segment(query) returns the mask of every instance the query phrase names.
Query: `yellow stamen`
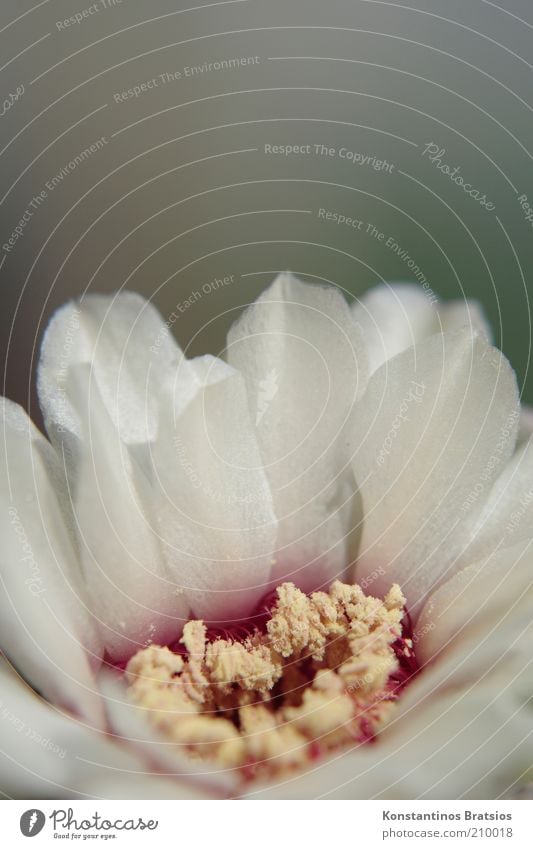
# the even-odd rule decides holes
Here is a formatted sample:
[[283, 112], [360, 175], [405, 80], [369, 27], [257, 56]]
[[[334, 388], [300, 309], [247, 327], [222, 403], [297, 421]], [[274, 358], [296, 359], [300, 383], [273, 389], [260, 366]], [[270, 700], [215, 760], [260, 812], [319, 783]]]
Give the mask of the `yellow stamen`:
[[320, 753], [373, 736], [384, 722], [395, 700], [387, 683], [399, 664], [392, 644], [400, 637], [405, 600], [397, 584], [393, 586], [383, 601], [366, 595], [360, 587], [335, 581], [328, 592], [317, 592], [308, 597], [289, 582], [281, 585], [264, 633], [258, 631], [240, 641], [218, 638], [208, 642], [204, 623], [191, 620], [184, 628], [182, 641], [187, 653], [183, 656], [155, 644], [138, 652], [128, 663], [126, 674], [130, 699], [148, 712], [149, 721], [170, 740], [183, 747], [194, 758], [217, 763], [222, 766], [271, 773], [302, 765]]

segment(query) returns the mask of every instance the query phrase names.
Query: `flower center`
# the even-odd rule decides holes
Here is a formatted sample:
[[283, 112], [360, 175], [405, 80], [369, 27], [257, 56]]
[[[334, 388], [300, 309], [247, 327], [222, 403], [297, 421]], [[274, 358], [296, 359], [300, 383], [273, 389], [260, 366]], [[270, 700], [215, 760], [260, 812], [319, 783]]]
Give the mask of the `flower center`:
[[298, 768], [337, 747], [371, 741], [390, 714], [400, 690], [417, 669], [411, 641], [404, 633], [405, 598], [396, 584], [382, 600], [365, 595], [360, 587], [335, 581], [327, 592], [315, 592], [308, 597], [289, 582], [277, 587], [275, 601], [263, 624], [241, 638], [210, 636], [203, 621], [189, 621], [184, 629], [179, 651], [153, 645], [138, 652], [129, 662], [125, 672], [130, 700], [148, 711], [149, 721], [170, 740], [194, 758], [241, 770], [247, 778]]

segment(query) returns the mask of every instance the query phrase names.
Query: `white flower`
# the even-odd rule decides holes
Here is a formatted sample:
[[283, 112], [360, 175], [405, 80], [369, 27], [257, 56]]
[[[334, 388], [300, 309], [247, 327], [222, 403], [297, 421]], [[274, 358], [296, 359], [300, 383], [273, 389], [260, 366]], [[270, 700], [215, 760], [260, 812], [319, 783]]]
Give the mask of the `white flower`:
[[[4, 793], [35, 798], [77, 796], [148, 798], [242, 795], [260, 797], [491, 798], [516, 791], [531, 780], [533, 674], [530, 657], [533, 605], [530, 544], [533, 533], [533, 449], [531, 413], [521, 410], [514, 372], [489, 341], [490, 333], [479, 307], [469, 302], [437, 305], [415, 286], [377, 287], [350, 308], [337, 289], [305, 284], [284, 273], [249, 307], [230, 330], [225, 358], [185, 359], [156, 310], [138, 295], [88, 296], [56, 312], [44, 338], [38, 377], [39, 396], [50, 444], [19, 407], [3, 399], [1, 502], [1, 648], [21, 677], [4, 660], [0, 669], [0, 753]], [[247, 618], [266, 595], [287, 580], [309, 593], [336, 580], [358, 581], [367, 593], [381, 597], [397, 582], [406, 598], [420, 671], [402, 695], [375, 742], [337, 751], [302, 772], [246, 783], [238, 772], [202, 766], [178, 753], [124, 697], [122, 684], [102, 674], [102, 666], [118, 668], [143, 646], [174, 644], [189, 619], [236, 623]]]

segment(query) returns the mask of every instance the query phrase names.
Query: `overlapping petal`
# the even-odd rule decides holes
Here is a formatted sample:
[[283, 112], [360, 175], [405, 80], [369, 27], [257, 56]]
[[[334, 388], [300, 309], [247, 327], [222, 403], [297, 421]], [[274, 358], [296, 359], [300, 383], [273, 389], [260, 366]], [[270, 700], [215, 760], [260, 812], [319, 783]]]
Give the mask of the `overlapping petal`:
[[153, 491], [142, 470], [122, 439], [106, 408], [89, 365], [72, 366], [69, 372], [69, 396], [80, 423], [80, 449], [74, 505], [82, 566], [92, 605], [106, 649], [114, 660], [126, 659], [152, 641], [173, 642], [179, 636], [190, 611], [182, 589], [166, 569], [159, 540], [152, 527]]
[[485, 498], [480, 498], [481, 504], [473, 504], [465, 519], [463, 534], [465, 541], [465, 546], [458, 557], [458, 565], [466, 566], [501, 548], [507, 548], [533, 536], [533, 437], [519, 444], [513, 456], [494, 483]]
[[357, 568], [357, 581], [372, 576], [376, 578], [372, 591], [383, 594], [394, 580], [401, 585], [412, 613], [419, 611], [427, 592], [447, 577], [447, 571], [455, 568], [455, 560], [465, 545], [464, 523], [472, 502], [482, 497], [513, 454], [518, 424], [519, 402], [515, 376], [502, 354], [490, 346], [484, 337], [465, 329], [435, 335], [388, 361], [371, 377], [367, 391], [358, 409], [355, 430], [358, 449], [354, 462], [355, 475], [363, 500], [365, 521]]
[[52, 483], [61, 480], [61, 467], [50, 446], [19, 406], [2, 398], [1, 403], [0, 500], [0, 528], [2, 539], [0, 559], [0, 589], [2, 614], [0, 618], [0, 646], [31, 684], [53, 702], [69, 707], [92, 723], [102, 725], [102, 709], [92, 672], [101, 655], [101, 646], [90, 617], [90, 608], [79, 570], [78, 556], [65, 522], [65, 516]]
[[245, 389], [241, 376], [227, 364], [213, 357], [203, 357], [182, 363], [173, 380], [165, 386], [160, 435], [153, 448], [154, 480], [152, 493], [158, 518], [159, 535], [173, 576], [182, 585], [195, 616], [210, 620], [225, 621], [248, 616], [269, 586], [277, 527], [269, 485], [262, 464], [249, 413]]
[[355, 404], [365, 387], [367, 378], [366, 359], [361, 340], [344, 298], [335, 288], [305, 284], [289, 274], [281, 274], [233, 326], [228, 336], [227, 358], [244, 376], [261, 456], [272, 491], [279, 529], [273, 579], [277, 584], [285, 578], [293, 580], [304, 589], [313, 589], [343, 574], [350, 559], [350, 536], [359, 519], [354, 498], [354, 483], [349, 461], [352, 448], [350, 427]]
[[[512, 655], [520, 647], [524, 650], [526, 637], [531, 635], [533, 624], [531, 613], [533, 602], [533, 538], [528, 538], [503, 550], [489, 552], [481, 559], [464, 568], [443, 584], [430, 595], [419, 617], [416, 630], [420, 634], [417, 650], [421, 663], [425, 664], [435, 659], [439, 654], [452, 655], [458, 673], [467, 680], [480, 657], [499, 653]], [[533, 666], [527, 675], [533, 693]]]

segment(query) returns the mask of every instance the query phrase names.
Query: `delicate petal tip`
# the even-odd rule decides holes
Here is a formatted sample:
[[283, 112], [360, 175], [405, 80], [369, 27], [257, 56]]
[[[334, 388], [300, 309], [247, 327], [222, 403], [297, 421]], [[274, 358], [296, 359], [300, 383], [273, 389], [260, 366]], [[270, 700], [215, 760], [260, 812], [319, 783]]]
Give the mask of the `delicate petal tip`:
[[336, 287], [330, 284], [321, 282], [310, 282], [299, 279], [294, 273], [287, 269], [278, 273], [272, 282], [264, 289], [250, 306], [252, 307], [262, 301], [276, 302], [276, 301], [300, 303], [304, 306], [308, 301], [310, 292], [322, 292], [330, 299], [341, 300], [345, 302], [344, 296]]
[[153, 490], [134, 460], [107, 412], [90, 366], [82, 363], [71, 368], [69, 374], [69, 395], [84, 427], [82, 434], [83, 446], [79, 465], [74, 507], [78, 530], [81, 564], [100, 632], [110, 656], [115, 661], [127, 659], [141, 647], [153, 641], [173, 642], [178, 637], [190, 611], [183, 595], [165, 568], [160, 545], [151, 520], [153, 508]]
[[151, 441], [157, 433], [157, 420], [154, 412], [157, 383], [162, 373], [174, 369], [181, 356], [180, 349], [174, 341], [168, 327], [154, 306], [137, 293], [125, 291], [111, 295], [89, 294], [60, 308], [52, 317], [43, 338], [37, 378], [38, 395], [47, 430], [52, 440], [73, 451], [81, 432], [81, 424], [68, 393], [68, 373], [70, 368], [81, 363], [90, 364], [108, 412], [126, 442], [133, 443]]

